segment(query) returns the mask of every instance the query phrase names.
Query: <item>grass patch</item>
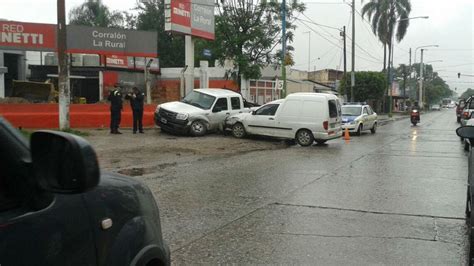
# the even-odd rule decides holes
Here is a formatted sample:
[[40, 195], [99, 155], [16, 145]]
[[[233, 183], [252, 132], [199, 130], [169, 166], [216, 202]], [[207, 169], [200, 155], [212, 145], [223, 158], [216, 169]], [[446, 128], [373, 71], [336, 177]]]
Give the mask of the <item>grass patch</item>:
[[[55, 129], [58, 131], [61, 131], [67, 133], [73, 134], [75, 135], [85, 137], [83, 136], [88, 136], [92, 135], [88, 132], [81, 131], [73, 129], [59, 130]], [[22, 128], [18, 128], [21, 133], [25, 138], [30, 139], [35, 130], [26, 130]]]
[[34, 132], [22, 129], [19, 129], [19, 130], [23, 135], [25, 138], [29, 140], [31, 136], [31, 134]]
[[86, 132], [73, 129], [64, 129], [66, 130], [62, 130], [60, 131], [72, 134], [79, 136], [90, 136], [90, 133]]

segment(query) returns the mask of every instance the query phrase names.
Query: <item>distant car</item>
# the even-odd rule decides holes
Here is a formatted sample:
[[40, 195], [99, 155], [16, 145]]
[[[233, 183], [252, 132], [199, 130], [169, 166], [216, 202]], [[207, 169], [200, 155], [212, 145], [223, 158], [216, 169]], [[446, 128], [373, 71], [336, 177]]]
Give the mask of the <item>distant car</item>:
[[[469, 168], [468, 166], [467, 184], [467, 188], [466, 207], [465, 211], [466, 217], [466, 222], [468, 225], [468, 230], [470, 247], [469, 254], [469, 261], [468, 265], [474, 265], [474, 212], [472, 211], [473, 207], [474, 189], [474, 168], [470, 166], [474, 165], [474, 151], [472, 148], [469, 153], [468, 162]], [[465, 126], [457, 129], [456, 131], [457, 135], [463, 139], [468, 139], [472, 142], [474, 142], [474, 126]]]
[[232, 133], [234, 137], [241, 138], [247, 135], [260, 135], [279, 138], [294, 140], [302, 146], [308, 146], [316, 142], [320, 144], [324, 143], [329, 140], [338, 138], [342, 136], [340, 109], [341, 104], [338, 98], [332, 94], [318, 93], [294, 93], [289, 95], [284, 99], [273, 101], [264, 105], [250, 113], [245, 113], [239, 114], [229, 117], [226, 121], [226, 128], [231, 129]]
[[342, 106], [342, 127], [344, 131], [347, 128], [349, 132], [354, 132], [358, 135], [360, 135], [362, 131], [370, 130], [372, 134], [375, 134], [378, 124], [378, 117], [376, 113], [372, 109], [369, 105], [364, 104], [352, 103], [347, 103]]
[[434, 110], [440, 111], [441, 109], [440, 105], [432, 105], [431, 109]]
[[33, 132], [29, 145], [25, 138], [0, 116], [0, 264], [5, 265], [170, 265], [170, 256], [168, 247], [163, 241], [158, 207], [150, 189], [139, 180], [117, 174], [100, 171], [96, 155], [90, 144], [82, 138], [62, 132], [45, 131]]

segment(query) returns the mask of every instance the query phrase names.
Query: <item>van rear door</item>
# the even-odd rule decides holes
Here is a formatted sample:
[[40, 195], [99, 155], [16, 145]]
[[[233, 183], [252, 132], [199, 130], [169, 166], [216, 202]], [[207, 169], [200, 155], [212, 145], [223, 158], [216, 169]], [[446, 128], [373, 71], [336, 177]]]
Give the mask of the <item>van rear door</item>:
[[329, 123], [327, 131], [329, 135], [331, 135], [335, 133], [338, 133], [341, 129], [341, 107], [340, 102], [335, 99], [330, 99], [329, 101], [328, 99], [329, 115]]

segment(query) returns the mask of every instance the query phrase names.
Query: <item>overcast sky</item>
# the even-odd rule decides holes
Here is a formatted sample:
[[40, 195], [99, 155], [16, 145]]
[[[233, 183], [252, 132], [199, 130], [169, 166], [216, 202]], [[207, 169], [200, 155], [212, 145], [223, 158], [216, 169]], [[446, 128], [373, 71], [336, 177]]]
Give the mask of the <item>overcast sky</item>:
[[[433, 62], [434, 69], [446, 80], [453, 90], [457, 87], [457, 92], [461, 93], [467, 88], [474, 88], [474, 77], [461, 76], [458, 80], [457, 72], [474, 75], [474, 0], [411, 0], [412, 6], [411, 17], [420, 16], [429, 16], [429, 19], [419, 19], [411, 20], [406, 37], [401, 42], [396, 44], [394, 56], [395, 65], [409, 62], [409, 49], [412, 48], [412, 61], [420, 62], [420, 49], [415, 60], [414, 55], [415, 48], [420, 46], [437, 44], [440, 48], [428, 48], [424, 55], [424, 62], [443, 60], [440, 62]], [[342, 52], [342, 40], [337, 30], [318, 26], [304, 21], [310, 21], [341, 29], [345, 24], [348, 37], [351, 37], [350, 12], [350, 6], [342, 0], [304, 0], [308, 9], [298, 17], [296, 35], [293, 45], [295, 49], [295, 69], [308, 70], [308, 59], [310, 54], [310, 70], [329, 68], [343, 70]], [[2, 0], [0, 11], [0, 18], [27, 22], [48, 23], [56, 23], [56, 0]], [[381, 70], [383, 63], [383, 48], [372, 33], [368, 21], [360, 18], [360, 12], [362, 4], [360, 0], [356, 0], [356, 54], [356, 70]], [[129, 10], [133, 8], [136, 0], [102, 0], [106, 5], [115, 10]], [[66, 6], [67, 10], [84, 2], [84, 0], [66, 0]], [[347, 62], [347, 70], [351, 70], [350, 51], [350, 38], [347, 42], [348, 55]], [[309, 34], [311, 38], [311, 47], [309, 48]]]

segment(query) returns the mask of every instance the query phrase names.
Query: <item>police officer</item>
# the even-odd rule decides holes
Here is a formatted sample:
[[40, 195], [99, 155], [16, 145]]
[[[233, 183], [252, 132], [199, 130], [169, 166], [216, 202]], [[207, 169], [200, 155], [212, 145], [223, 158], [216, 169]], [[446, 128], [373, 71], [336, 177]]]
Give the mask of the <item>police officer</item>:
[[143, 128], [142, 121], [143, 117], [144, 105], [144, 93], [140, 92], [140, 90], [136, 87], [132, 88], [132, 92], [133, 93], [127, 94], [126, 98], [130, 100], [130, 103], [133, 114], [133, 134], [136, 134], [138, 128], [139, 133], [144, 133]]
[[108, 99], [111, 103], [110, 109], [111, 113], [110, 133], [113, 134], [122, 134], [122, 133], [118, 131], [121, 119], [122, 103], [122, 95], [120, 91], [120, 88], [118, 84], [114, 84], [114, 89], [109, 93]]

